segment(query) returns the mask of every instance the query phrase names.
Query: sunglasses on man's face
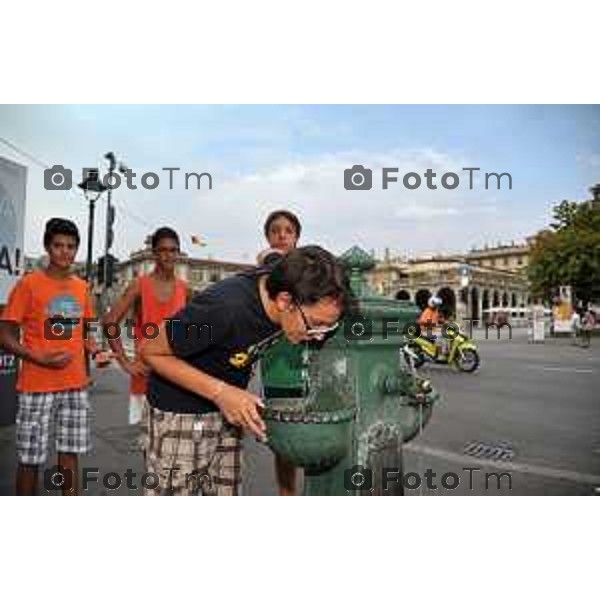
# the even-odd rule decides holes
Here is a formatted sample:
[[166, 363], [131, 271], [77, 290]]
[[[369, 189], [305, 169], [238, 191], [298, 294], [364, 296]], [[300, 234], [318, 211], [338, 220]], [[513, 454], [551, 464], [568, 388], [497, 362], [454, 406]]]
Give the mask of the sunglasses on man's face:
[[339, 326], [339, 322], [335, 322], [332, 326], [318, 326], [314, 327], [309, 324], [307, 317], [298, 301], [294, 301], [299, 311], [304, 324], [306, 330], [306, 334], [311, 337], [322, 337], [331, 332], [335, 331]]

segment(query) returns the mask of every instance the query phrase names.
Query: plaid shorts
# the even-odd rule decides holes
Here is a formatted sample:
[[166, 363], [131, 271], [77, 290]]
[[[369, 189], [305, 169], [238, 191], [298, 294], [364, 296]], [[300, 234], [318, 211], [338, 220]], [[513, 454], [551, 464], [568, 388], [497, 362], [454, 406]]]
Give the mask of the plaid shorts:
[[86, 389], [74, 389], [57, 392], [19, 393], [16, 434], [16, 448], [18, 460], [21, 464], [34, 465], [44, 464], [47, 458], [48, 444], [51, 430], [54, 434], [56, 451], [60, 453], [84, 454], [91, 450], [91, 409]]
[[148, 489], [150, 485], [145, 486], [145, 495], [238, 495], [241, 477], [241, 429], [228, 424], [222, 414], [217, 411], [205, 414], [180, 414], [161, 411], [149, 406], [149, 426], [148, 445], [146, 455], [146, 471], [157, 475], [158, 485], [155, 489]]

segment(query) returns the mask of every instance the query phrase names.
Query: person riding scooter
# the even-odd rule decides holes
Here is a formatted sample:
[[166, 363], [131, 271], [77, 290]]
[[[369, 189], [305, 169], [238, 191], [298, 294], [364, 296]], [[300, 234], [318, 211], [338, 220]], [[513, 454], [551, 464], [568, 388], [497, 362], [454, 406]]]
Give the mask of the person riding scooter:
[[443, 302], [440, 297], [433, 295], [429, 298], [427, 307], [424, 309], [419, 318], [418, 323], [421, 329], [421, 335], [426, 338], [438, 344], [443, 352], [447, 352], [447, 348], [439, 344], [440, 335], [436, 335], [433, 331], [445, 323], [445, 318], [440, 309]]
[[[427, 362], [456, 366], [460, 371], [472, 373], [479, 367], [480, 359], [475, 344], [465, 333], [461, 332], [456, 324], [449, 323], [446, 332], [442, 336], [439, 328], [444, 326], [447, 322], [446, 315], [441, 311], [442, 301], [438, 296], [432, 296], [428, 301], [428, 305], [419, 318], [418, 323], [421, 331], [419, 337], [408, 337], [402, 348], [404, 358], [411, 368], [417, 369]], [[437, 327], [437, 333], [433, 333]]]

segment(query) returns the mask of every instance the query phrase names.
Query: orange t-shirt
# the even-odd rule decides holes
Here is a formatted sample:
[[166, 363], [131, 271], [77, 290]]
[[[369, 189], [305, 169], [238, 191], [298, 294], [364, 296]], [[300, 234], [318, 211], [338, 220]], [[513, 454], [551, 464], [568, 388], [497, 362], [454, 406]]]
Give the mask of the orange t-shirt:
[[[36, 351], [57, 351], [66, 352], [72, 355], [72, 360], [66, 365], [59, 369], [40, 366], [28, 360], [22, 360], [17, 382], [17, 391], [22, 392], [49, 392], [83, 388], [88, 384], [84, 348], [84, 329], [83, 319], [96, 319], [88, 295], [86, 281], [72, 275], [64, 279], [54, 279], [42, 271], [36, 271], [22, 277], [11, 291], [8, 302], [2, 315], [3, 320], [14, 322], [20, 326], [22, 333], [22, 343], [26, 348]], [[55, 339], [50, 329], [52, 316], [73, 319], [73, 327], [54, 327], [54, 335], [70, 329], [71, 339]], [[90, 325], [89, 329], [95, 327], [96, 323]]]
[[[164, 320], [172, 316], [185, 306], [187, 299], [187, 286], [185, 281], [176, 278], [174, 292], [166, 302], [160, 302], [155, 294], [153, 279], [149, 276], [139, 276], [140, 290], [140, 311], [137, 318], [135, 329], [135, 356], [139, 358], [139, 349], [144, 340], [142, 328], [144, 324], [151, 323], [160, 327]], [[147, 377], [131, 377], [130, 394], [145, 394], [147, 387]], [[154, 328], [148, 327], [146, 335], [154, 335]]]
[[438, 326], [438, 322], [441, 324], [442, 319], [440, 313], [436, 308], [426, 307], [423, 311], [417, 323], [422, 327], [428, 325], [428, 321], [432, 322], [431, 323], [431, 327], [434, 328]]

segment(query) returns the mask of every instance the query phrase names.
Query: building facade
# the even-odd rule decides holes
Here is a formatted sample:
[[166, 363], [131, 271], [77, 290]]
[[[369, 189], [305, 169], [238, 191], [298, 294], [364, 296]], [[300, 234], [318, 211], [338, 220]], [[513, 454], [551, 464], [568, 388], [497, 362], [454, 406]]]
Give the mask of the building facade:
[[[214, 283], [253, 267], [252, 264], [223, 261], [212, 259], [191, 258], [183, 252], [176, 261], [175, 272], [176, 276], [186, 281], [193, 291], [200, 291]], [[124, 289], [138, 276], [151, 273], [154, 268], [154, 258], [150, 247], [133, 252], [126, 261], [119, 262], [116, 271], [118, 283], [116, 287]]]
[[514, 245], [475, 250], [463, 255], [445, 255], [410, 260], [390, 259], [380, 262], [370, 274], [370, 284], [379, 294], [413, 302], [421, 308], [425, 307], [430, 296], [437, 295], [443, 300], [442, 308], [448, 318], [452, 318], [462, 324], [467, 318], [476, 326], [495, 320], [500, 313], [509, 312], [513, 315], [512, 322], [518, 324], [525, 321], [527, 309], [531, 302], [528, 283], [524, 269], [528, 263], [528, 245], [518, 245]]
[[465, 261], [472, 265], [476, 266], [502, 270], [516, 273], [522, 271], [529, 265], [529, 243], [519, 244], [512, 243], [511, 245], [499, 245], [495, 247], [485, 247], [482, 249], [474, 249], [465, 256]]

